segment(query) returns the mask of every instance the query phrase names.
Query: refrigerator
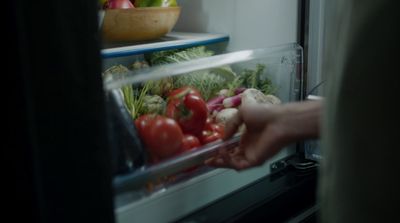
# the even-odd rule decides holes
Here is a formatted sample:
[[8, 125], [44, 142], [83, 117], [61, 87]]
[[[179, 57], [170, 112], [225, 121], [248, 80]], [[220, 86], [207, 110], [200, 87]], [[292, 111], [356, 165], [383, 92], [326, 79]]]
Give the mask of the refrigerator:
[[[220, 141], [204, 144], [200, 148], [166, 158], [154, 164], [134, 123], [134, 118], [125, 103], [124, 88], [141, 89], [146, 83], [204, 73], [208, 75], [223, 71], [223, 84], [231, 83], [238, 74], [248, 72], [259, 75], [259, 82], [268, 80], [273, 88], [273, 94], [283, 103], [305, 100], [309, 94], [322, 94], [320, 88], [323, 78], [319, 71], [323, 29], [323, 1], [262, 0], [242, 1], [182, 0], [177, 2], [182, 10], [177, 23], [167, 35], [155, 41], [127, 44], [109, 45], [102, 43], [97, 1], [76, 2], [69, 4], [59, 1], [32, 2], [20, 1], [9, 3], [12, 32], [8, 34], [15, 48], [9, 59], [14, 65], [12, 100], [19, 102], [10, 107], [18, 126], [15, 131], [23, 140], [13, 142], [13, 157], [21, 157], [13, 162], [17, 172], [17, 200], [23, 205], [18, 209], [35, 222], [250, 222], [269, 219], [270, 222], [287, 222], [314, 221], [318, 208], [315, 197], [318, 142], [301, 142], [289, 146], [260, 166], [244, 171], [216, 169], [202, 165], [205, 159], [210, 158], [220, 147], [233, 148], [239, 144], [240, 134], [224, 142]], [[178, 63], [158, 64], [141, 64], [158, 53], [168, 51], [179, 52], [190, 49], [199, 49], [210, 54]], [[110, 67], [121, 65], [130, 69], [126, 74], [106, 75]]]

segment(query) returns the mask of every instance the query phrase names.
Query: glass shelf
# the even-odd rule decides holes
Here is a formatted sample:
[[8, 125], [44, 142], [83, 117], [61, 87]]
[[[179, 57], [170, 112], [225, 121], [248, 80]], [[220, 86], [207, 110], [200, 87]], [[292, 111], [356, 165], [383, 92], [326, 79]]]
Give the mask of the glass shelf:
[[229, 36], [225, 34], [218, 34], [196, 33], [172, 32], [159, 39], [154, 41], [130, 43], [110, 44], [105, 45], [101, 51], [102, 59], [121, 57], [134, 55], [138, 55], [151, 52], [176, 49], [193, 47], [197, 46], [206, 45], [229, 41]]

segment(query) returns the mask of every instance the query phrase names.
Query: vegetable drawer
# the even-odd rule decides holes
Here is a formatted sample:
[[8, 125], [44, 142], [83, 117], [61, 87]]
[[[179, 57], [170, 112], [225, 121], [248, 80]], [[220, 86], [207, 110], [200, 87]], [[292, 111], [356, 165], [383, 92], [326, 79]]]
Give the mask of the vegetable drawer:
[[[226, 120], [237, 112], [238, 107], [246, 103], [262, 103], [275, 104], [298, 100], [301, 98], [302, 80], [302, 49], [297, 43], [268, 48], [238, 51], [219, 55], [208, 55], [206, 47], [198, 47], [182, 50], [164, 51], [145, 55], [142, 60], [134, 62], [131, 67], [118, 65], [108, 68], [103, 74], [105, 88], [109, 105], [110, 128], [113, 144], [112, 151], [115, 177], [114, 185], [118, 194], [129, 193], [132, 200], [139, 199], [157, 192], [161, 192], [179, 183], [210, 173], [213, 169], [203, 165], [204, 161], [215, 153], [220, 147], [231, 148], [237, 146], [245, 127], [239, 129], [235, 136], [225, 141], [221, 140]], [[190, 60], [186, 58], [194, 55], [199, 55]]]

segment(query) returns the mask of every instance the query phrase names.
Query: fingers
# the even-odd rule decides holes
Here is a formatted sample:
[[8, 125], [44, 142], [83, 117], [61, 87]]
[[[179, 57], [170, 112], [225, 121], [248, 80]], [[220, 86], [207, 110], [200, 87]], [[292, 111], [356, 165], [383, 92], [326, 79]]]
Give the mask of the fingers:
[[279, 152], [285, 145], [285, 138], [284, 133], [282, 129], [274, 128], [269, 128], [261, 134], [258, 141], [254, 145], [252, 148], [245, 150], [245, 156], [248, 161], [254, 165], [259, 165]]
[[218, 153], [213, 157], [205, 161], [205, 164], [210, 166], [222, 168], [232, 168], [230, 165], [230, 158], [231, 160], [230, 153], [224, 148], [219, 148]]
[[233, 157], [230, 161], [230, 166], [234, 169], [238, 171], [242, 170], [247, 169], [254, 166], [253, 164], [248, 161], [244, 156], [236, 156], [238, 157]]
[[205, 161], [205, 165], [218, 168], [229, 168], [229, 167], [222, 158], [217, 157], [213, 157], [211, 158], [210, 158]]
[[234, 167], [230, 164], [229, 160], [227, 163], [227, 160], [222, 158], [218, 156], [211, 158], [206, 160], [205, 162], [205, 166], [206, 165], [217, 168], [225, 168], [234, 169]]
[[243, 151], [238, 147], [233, 150], [227, 151], [220, 151], [220, 153], [214, 157], [207, 160], [205, 162], [206, 165], [219, 168], [227, 168], [234, 169], [238, 171], [241, 170], [246, 169], [253, 166], [246, 158]]

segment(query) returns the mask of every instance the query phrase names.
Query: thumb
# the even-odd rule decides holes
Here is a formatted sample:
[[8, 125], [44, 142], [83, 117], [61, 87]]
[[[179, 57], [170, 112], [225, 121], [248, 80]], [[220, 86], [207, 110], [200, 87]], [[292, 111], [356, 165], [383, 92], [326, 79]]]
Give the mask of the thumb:
[[259, 165], [263, 163], [267, 160], [274, 156], [276, 154], [286, 145], [282, 140], [282, 133], [279, 132], [281, 131], [273, 131], [276, 129], [266, 129], [260, 136], [253, 147], [245, 151], [245, 155], [247, 159], [251, 163], [254, 165]]

